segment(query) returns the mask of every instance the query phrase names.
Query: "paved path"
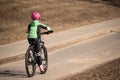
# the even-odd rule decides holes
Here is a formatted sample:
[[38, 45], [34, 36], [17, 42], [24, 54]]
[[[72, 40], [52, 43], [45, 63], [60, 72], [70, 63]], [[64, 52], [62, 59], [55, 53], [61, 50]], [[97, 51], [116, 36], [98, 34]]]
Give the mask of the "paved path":
[[[57, 51], [53, 52], [49, 56], [49, 63], [48, 72], [44, 75], [40, 75], [39, 72], [38, 67], [36, 71], [37, 71], [35, 76], [31, 78], [27, 78], [25, 70], [24, 60], [8, 64], [0, 66], [0, 80], [57, 80], [57, 79], [70, 74], [74, 74], [74, 73], [82, 71], [88, 68], [97, 64], [100, 64], [107, 61], [112, 60], [113, 60], [120, 57], [119, 51], [120, 47], [120, 33], [112, 32], [114, 33], [110, 33], [98, 38], [96, 38], [89, 40], [84, 41], [73, 45]], [[94, 68], [93, 66], [92, 68]]]
[[[89, 25], [82, 27], [69, 30], [60, 32], [45, 36], [44, 39], [44, 40], [46, 43], [47, 47], [51, 47], [53, 46], [62, 44], [68, 42], [72, 41], [76, 39], [80, 39], [80, 38], [82, 39], [87, 38], [91, 36], [95, 36], [95, 35], [103, 33], [110, 32], [111, 30], [120, 29], [120, 18], [117, 19], [106, 21], [99, 23]], [[20, 55], [21, 53], [25, 53], [28, 46], [28, 44], [26, 40], [25, 40], [23, 41], [22, 41], [6, 45], [0, 46], [0, 59], [1, 59], [17, 55]]]

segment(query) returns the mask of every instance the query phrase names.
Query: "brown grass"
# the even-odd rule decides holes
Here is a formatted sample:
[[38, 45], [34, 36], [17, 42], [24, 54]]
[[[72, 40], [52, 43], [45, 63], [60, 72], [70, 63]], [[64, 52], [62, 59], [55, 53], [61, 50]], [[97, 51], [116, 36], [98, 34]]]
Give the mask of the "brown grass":
[[100, 65], [93, 69], [89, 69], [80, 73], [77, 73], [68, 77], [61, 79], [58, 80], [120, 80], [120, 58], [119, 58], [117, 59], [116, 59], [107, 63]]
[[120, 0], [102, 0], [105, 1], [112, 2], [110, 3], [116, 6], [120, 7]]
[[106, 20], [120, 17], [120, 8], [118, 7], [107, 4], [102, 3], [104, 2], [99, 2], [95, 3], [91, 1], [75, 0], [37, 0], [8, 0], [0, 0], [0, 38], [0, 45], [1, 45], [18, 41], [25, 39], [26, 39], [26, 33], [25, 33], [27, 26], [29, 23], [31, 19], [30, 20], [30, 16], [33, 11], [37, 11], [41, 12], [42, 16], [42, 22], [52, 27], [55, 31], [56, 32], [63, 30], [69, 29], [73, 28], [78, 27], [89, 24]]

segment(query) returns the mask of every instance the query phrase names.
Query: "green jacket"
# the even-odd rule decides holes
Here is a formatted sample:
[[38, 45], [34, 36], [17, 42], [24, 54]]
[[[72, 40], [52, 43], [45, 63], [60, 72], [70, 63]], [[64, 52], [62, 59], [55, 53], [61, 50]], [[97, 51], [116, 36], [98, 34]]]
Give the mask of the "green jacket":
[[47, 29], [47, 26], [43, 24], [38, 20], [32, 20], [28, 26], [28, 38], [40, 38], [40, 30], [41, 28], [46, 29]]

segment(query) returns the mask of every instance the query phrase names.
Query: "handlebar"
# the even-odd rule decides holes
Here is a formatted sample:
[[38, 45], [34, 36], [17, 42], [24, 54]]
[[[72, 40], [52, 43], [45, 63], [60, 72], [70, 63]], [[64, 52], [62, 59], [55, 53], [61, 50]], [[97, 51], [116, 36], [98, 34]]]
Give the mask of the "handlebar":
[[[45, 34], [49, 34], [55, 32], [52, 30], [50, 31], [48, 31], [40, 33], [40, 35]], [[28, 33], [28, 31], [25, 32]]]
[[55, 32], [52, 30], [50, 31], [48, 31], [40, 33], [40, 35], [45, 34], [49, 34]]

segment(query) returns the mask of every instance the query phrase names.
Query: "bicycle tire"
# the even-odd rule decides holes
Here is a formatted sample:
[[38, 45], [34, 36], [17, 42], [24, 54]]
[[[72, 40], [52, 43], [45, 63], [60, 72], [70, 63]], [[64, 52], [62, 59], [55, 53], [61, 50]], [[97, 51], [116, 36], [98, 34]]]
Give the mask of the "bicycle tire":
[[[31, 52], [33, 56], [33, 48], [30, 46], [29, 46], [26, 52], [25, 57], [25, 65], [27, 76], [30, 77], [34, 76], [36, 71], [36, 64], [34, 62], [34, 58], [33, 60], [30, 64], [29, 59], [30, 54]], [[31, 69], [32, 72], [30, 72], [29, 65], [31, 65], [32, 69], [31, 67], [32, 71]]]
[[[41, 70], [41, 74], [45, 74], [47, 72], [48, 66], [48, 58], [47, 49], [44, 45], [41, 47], [41, 51], [43, 51], [44, 58], [43, 56], [42, 59], [42, 64], [45, 65], [45, 68], [43, 72]], [[45, 60], [45, 64], [43, 63]]]

